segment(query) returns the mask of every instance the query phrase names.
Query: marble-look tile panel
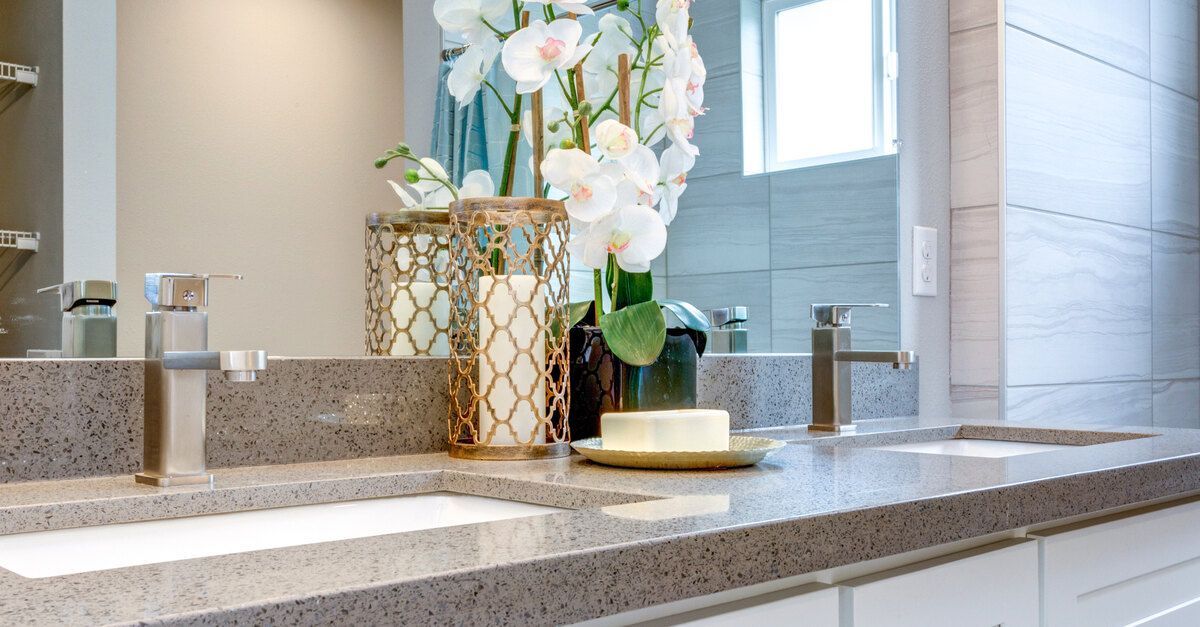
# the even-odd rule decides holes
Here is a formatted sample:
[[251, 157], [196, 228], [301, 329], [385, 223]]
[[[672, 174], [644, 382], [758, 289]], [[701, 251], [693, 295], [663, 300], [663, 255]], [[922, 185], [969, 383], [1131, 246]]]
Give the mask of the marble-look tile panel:
[[739, 27], [741, 20], [739, 4], [728, 0], [721, 2], [703, 2], [693, 5], [690, 12], [693, 22], [690, 32], [704, 59], [709, 79], [739, 72], [740, 64], [741, 40]]
[[958, 208], [994, 205], [999, 202], [999, 138], [998, 43], [996, 26], [950, 34], [950, 147], [951, 207]]
[[1005, 4], [1005, 18], [1007, 23], [1144, 77], [1150, 77], [1150, 13], [1149, 0], [1007, 0]]
[[1149, 231], [1019, 208], [1008, 207], [1005, 228], [1006, 379], [1008, 386], [1150, 379], [1151, 372], [1151, 239]]
[[814, 324], [810, 315], [810, 306], [815, 303], [885, 303], [892, 306], [886, 309], [864, 308], [856, 310], [852, 313], [853, 347], [859, 349], [894, 350], [899, 349], [899, 323], [897, 267], [895, 263], [870, 264], [775, 271], [771, 271], [774, 342], [773, 349], [777, 352], [811, 352], [811, 330]]
[[690, 180], [685, 194], [681, 197], [678, 212], [668, 231], [667, 260], [672, 275], [708, 274], [767, 270], [771, 268], [770, 250], [771, 223], [768, 176], [746, 177], [739, 173]]
[[1158, 85], [1151, 85], [1153, 225], [1153, 229], [1194, 237], [1200, 237], [1200, 142], [1197, 101]]
[[951, 317], [950, 340], [950, 371], [952, 384], [962, 386], [999, 386], [1000, 280], [998, 207], [992, 206], [972, 209], [951, 210], [950, 289]]
[[[777, 354], [773, 355], [707, 355], [701, 359], [698, 384], [700, 407], [728, 410], [733, 429], [753, 429], [812, 423], [811, 355]], [[890, 418], [917, 414], [919, 375], [918, 366], [905, 370], [895, 370], [888, 364], [857, 363], [852, 365], [852, 415], [855, 420]]]
[[949, 27], [951, 33], [987, 25], [995, 24], [997, 20], [997, 11], [999, 4], [1002, 0], [949, 0]]
[[1151, 223], [1151, 172], [1149, 82], [1010, 27], [1006, 35], [1006, 71], [1007, 203], [1145, 228]]
[[898, 256], [897, 189], [897, 158], [893, 155], [772, 173], [770, 179], [770, 269], [776, 270], [865, 263], [894, 262]]
[[1094, 424], [1108, 424], [1130, 426], [1150, 426], [1152, 422], [1152, 383], [1147, 381], [1113, 383], [1007, 387], [1006, 393], [1006, 420], [1017, 422], [1051, 421], [1056, 422]]
[[710, 110], [696, 119], [693, 143], [701, 151], [695, 167], [689, 175], [689, 179], [743, 172], [743, 154], [742, 77], [738, 74], [728, 74], [723, 76], [710, 77], [705, 84], [705, 106]]
[[951, 384], [950, 389], [952, 418], [956, 420], [996, 420], [1000, 418], [999, 403], [999, 390], [997, 386], [975, 386], [957, 385]]
[[1152, 304], [1153, 362], [1153, 378], [1158, 379], [1185, 378], [1200, 378], [1200, 240], [1153, 232], [1153, 300]]
[[1153, 399], [1153, 426], [1161, 427], [1200, 429], [1200, 378], [1189, 380], [1176, 380], [1154, 381], [1152, 385]]
[[668, 294], [670, 298], [686, 301], [703, 310], [731, 306], [747, 306], [749, 310], [749, 351], [756, 353], [781, 351], [773, 346], [772, 308], [771, 295], [772, 289], [770, 271], [705, 275], [674, 275], [669, 278]]
[[1150, 41], [1151, 61], [1150, 76], [1152, 80], [1195, 98], [1199, 96], [1197, 69], [1198, 33], [1196, 0], [1150, 0]]

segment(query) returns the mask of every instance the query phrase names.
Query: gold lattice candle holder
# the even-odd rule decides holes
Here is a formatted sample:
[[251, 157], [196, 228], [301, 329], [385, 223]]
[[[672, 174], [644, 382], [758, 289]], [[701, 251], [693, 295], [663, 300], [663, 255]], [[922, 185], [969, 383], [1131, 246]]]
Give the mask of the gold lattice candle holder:
[[524, 459], [565, 456], [570, 454], [567, 418], [569, 409], [569, 255], [566, 249], [570, 225], [562, 202], [544, 199], [491, 197], [466, 199], [450, 205], [453, 254], [451, 273], [450, 409], [449, 422], [450, 454], [455, 457], [482, 459]]
[[375, 356], [449, 356], [450, 317], [449, 271], [451, 238], [449, 212], [433, 210], [407, 210], [398, 212], [369, 214], [366, 223], [366, 277], [367, 299], [366, 332], [367, 355]]

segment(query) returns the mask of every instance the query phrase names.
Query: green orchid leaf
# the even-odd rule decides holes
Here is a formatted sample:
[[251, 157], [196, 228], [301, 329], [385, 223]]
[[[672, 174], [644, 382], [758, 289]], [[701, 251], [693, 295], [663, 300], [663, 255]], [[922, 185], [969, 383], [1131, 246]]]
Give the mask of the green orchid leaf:
[[594, 305], [594, 301], [588, 301], [569, 303], [569, 321], [572, 328], [588, 317]]
[[[615, 303], [615, 309], [619, 310], [628, 306], [647, 302], [653, 299], [653, 279], [650, 272], [642, 273], [630, 273], [620, 269], [615, 260], [615, 256], [610, 254], [605, 274], [607, 279], [606, 288], [611, 301]], [[616, 277], [616, 285], [617, 293], [614, 300], [613, 295], [613, 281]]]
[[671, 299], [660, 299], [658, 301], [662, 308], [666, 309], [676, 316], [685, 327], [692, 330], [703, 333], [707, 333], [711, 328], [709, 320], [699, 309], [687, 302]]
[[616, 357], [626, 364], [633, 366], [645, 366], [654, 363], [662, 352], [666, 339], [666, 327], [661, 308], [657, 302], [650, 301], [643, 303], [635, 304], [603, 316], [600, 325], [605, 341]]

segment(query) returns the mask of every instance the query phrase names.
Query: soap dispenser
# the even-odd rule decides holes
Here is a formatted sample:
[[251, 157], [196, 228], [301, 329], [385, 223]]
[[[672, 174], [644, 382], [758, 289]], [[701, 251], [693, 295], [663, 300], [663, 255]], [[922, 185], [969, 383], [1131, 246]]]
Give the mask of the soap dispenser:
[[56, 292], [60, 297], [63, 312], [61, 358], [111, 358], [116, 356], [117, 334], [117, 318], [113, 310], [117, 300], [117, 284], [111, 281], [97, 280], [82, 280], [41, 288], [38, 293]]

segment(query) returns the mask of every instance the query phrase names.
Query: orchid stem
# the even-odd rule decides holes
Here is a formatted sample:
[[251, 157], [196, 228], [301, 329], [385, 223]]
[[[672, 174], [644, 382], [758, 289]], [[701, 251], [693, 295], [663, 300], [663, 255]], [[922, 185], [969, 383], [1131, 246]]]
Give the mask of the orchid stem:
[[594, 293], [593, 306], [595, 326], [599, 327], [601, 322], [603, 305], [603, 282], [602, 271], [598, 269], [593, 270]]

